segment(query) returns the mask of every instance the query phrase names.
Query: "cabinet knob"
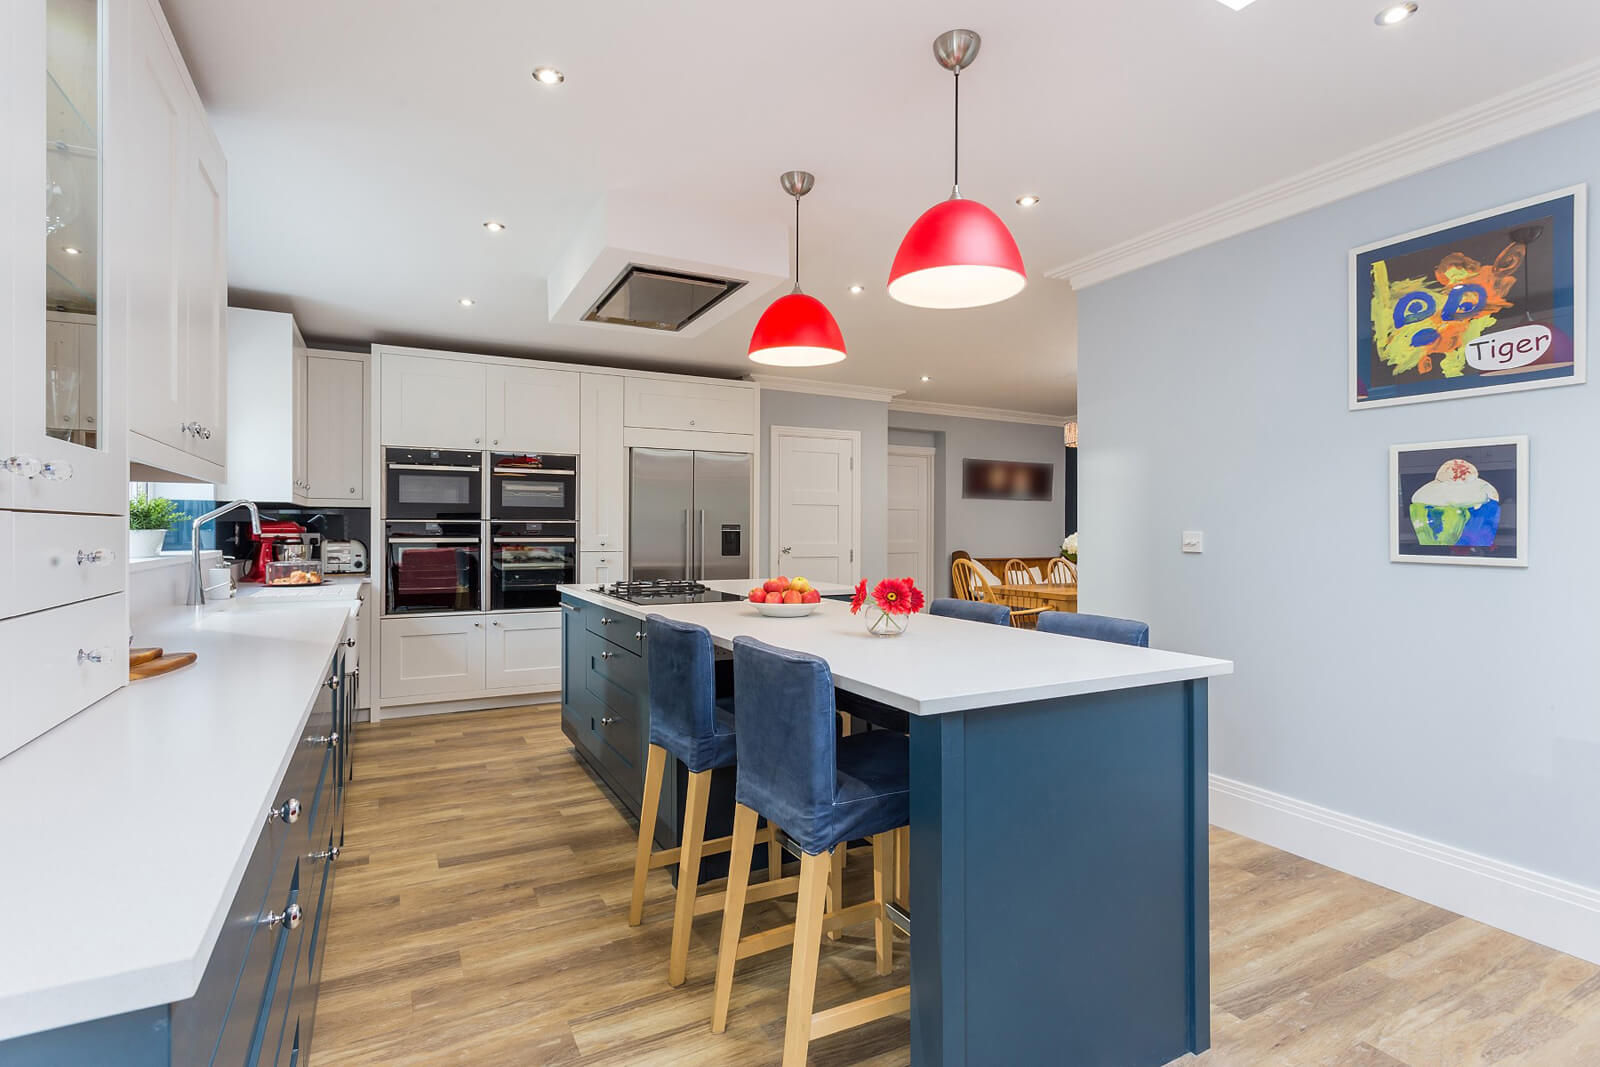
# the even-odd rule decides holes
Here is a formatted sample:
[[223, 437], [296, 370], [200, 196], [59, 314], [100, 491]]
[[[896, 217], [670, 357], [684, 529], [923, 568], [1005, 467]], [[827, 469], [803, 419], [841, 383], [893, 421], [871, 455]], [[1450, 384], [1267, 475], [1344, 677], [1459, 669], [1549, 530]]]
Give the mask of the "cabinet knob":
[[353, 637], [347, 637], [343, 643], [348, 648], [354, 648], [357, 643], [357, 639]]
[[356, 487], [350, 487], [348, 491], [352, 495], [356, 494], [357, 490]]
[[330, 748], [337, 747], [339, 740], [339, 735], [336, 731], [326, 735], [320, 735], [308, 736], [303, 739], [304, 743], [308, 745], [325, 745]]
[[331, 677], [322, 684], [331, 690], [337, 691], [339, 687], [339, 680], [335, 677]]
[[104, 656], [101, 650], [97, 649], [84, 649], [80, 648], [77, 653], [77, 661], [80, 666], [87, 663], [94, 664], [99, 664], [103, 662]]
[[298, 928], [301, 922], [303, 914], [301, 906], [297, 904], [289, 904], [282, 913], [269, 913], [258, 920], [259, 925], [270, 927], [285, 926], [290, 930], [294, 930]]
[[53, 481], [63, 481], [70, 480], [73, 475], [73, 469], [70, 463], [63, 462], [59, 463], [46, 462], [42, 464], [39, 473], [43, 479]]
[[473, 624], [474, 628], [481, 628], [481, 622], [474, 622]]
[[601, 616], [600, 621], [601, 625], [610, 625], [614, 621], [612, 618], [605, 616]]
[[290, 797], [279, 806], [269, 811], [267, 820], [269, 823], [275, 818], [290, 824], [297, 822], [301, 812], [301, 802], [296, 798]]
[[79, 549], [75, 557], [79, 566], [107, 564], [115, 555], [111, 550], [105, 549], [83, 550]]
[[692, 418], [687, 421], [690, 426], [696, 426], [696, 420]]
[[609, 651], [604, 651], [600, 652], [600, 659], [608, 659], [613, 658], [615, 654]]
[[642, 641], [646, 639], [646, 633], [643, 631], [636, 631], [633, 638], [637, 641]]
[[498, 446], [500, 443], [499, 439], [493, 439], [491, 443], [493, 447], [494, 446]]
[[606, 726], [615, 725], [618, 721], [615, 717], [604, 716], [599, 720], [601, 725]]
[[473, 437], [473, 444], [481, 444], [481, 439], [477, 437]]
[[315, 852], [308, 854], [308, 858], [314, 862], [321, 860], [336, 860], [340, 854], [341, 848], [337, 846], [333, 846], [328, 849]]
[[491, 620], [491, 626], [498, 628], [501, 625], [498, 620]]
[[20, 477], [31, 479], [39, 474], [40, 468], [39, 460], [29, 455], [23, 454], [8, 457], [0, 465], [5, 470]]

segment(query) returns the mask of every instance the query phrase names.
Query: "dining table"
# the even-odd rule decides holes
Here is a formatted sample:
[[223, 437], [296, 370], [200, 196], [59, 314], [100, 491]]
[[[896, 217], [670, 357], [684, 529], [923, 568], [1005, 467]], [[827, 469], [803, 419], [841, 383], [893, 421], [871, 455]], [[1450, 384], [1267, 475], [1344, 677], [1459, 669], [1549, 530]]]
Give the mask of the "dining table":
[[1078, 590], [1077, 584], [1045, 583], [1008, 583], [994, 586], [995, 592], [1015, 608], [1042, 607], [1052, 610], [1077, 612]]

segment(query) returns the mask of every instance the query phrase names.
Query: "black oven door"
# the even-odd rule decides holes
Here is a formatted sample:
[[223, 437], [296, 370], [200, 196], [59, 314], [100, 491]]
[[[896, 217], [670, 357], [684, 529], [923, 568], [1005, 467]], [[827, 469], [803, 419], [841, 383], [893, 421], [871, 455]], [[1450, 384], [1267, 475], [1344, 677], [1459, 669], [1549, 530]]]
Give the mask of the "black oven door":
[[482, 517], [482, 470], [481, 453], [392, 448], [385, 451], [385, 492], [386, 516], [391, 519], [475, 521]]
[[494, 454], [490, 477], [490, 519], [502, 521], [540, 522], [574, 522], [577, 518], [577, 481], [576, 456]]
[[560, 602], [558, 585], [576, 583], [577, 549], [574, 527], [569, 524], [516, 523], [493, 525], [491, 537], [489, 579], [490, 610], [557, 608]]
[[386, 522], [385, 534], [386, 570], [386, 615], [481, 611], [482, 526], [476, 523]]

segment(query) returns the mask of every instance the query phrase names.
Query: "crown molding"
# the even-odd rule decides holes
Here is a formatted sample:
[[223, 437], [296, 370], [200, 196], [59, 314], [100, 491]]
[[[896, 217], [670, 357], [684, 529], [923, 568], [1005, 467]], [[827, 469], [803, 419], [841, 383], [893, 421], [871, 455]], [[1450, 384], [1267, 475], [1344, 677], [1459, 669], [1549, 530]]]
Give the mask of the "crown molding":
[[763, 388], [775, 390], [886, 403], [903, 394], [904, 390], [900, 390], [756, 373], [751, 373], [746, 378]]
[[1077, 290], [1146, 266], [1462, 158], [1521, 137], [1600, 110], [1600, 60], [1574, 66], [1277, 183], [1047, 271], [1048, 277], [1067, 280]]
[[1064, 428], [1066, 423], [1075, 419], [1075, 415], [1071, 416], [983, 407], [907, 400], [894, 400], [889, 404], [891, 411], [982, 420], [1055, 426]]

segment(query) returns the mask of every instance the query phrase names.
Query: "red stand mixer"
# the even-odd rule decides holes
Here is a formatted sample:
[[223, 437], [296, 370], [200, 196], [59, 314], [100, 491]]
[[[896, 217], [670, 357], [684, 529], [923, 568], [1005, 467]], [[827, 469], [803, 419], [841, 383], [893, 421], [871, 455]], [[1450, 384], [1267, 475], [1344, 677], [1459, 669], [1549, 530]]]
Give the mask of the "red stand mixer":
[[[280, 559], [296, 558], [289, 553], [295, 552], [302, 553], [297, 558], [308, 558], [309, 550], [305, 527], [293, 522], [263, 519], [259, 536], [246, 527], [242, 535], [249, 544], [248, 558], [239, 582], [264, 583], [268, 563]], [[289, 546], [303, 546], [294, 549]]]

